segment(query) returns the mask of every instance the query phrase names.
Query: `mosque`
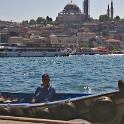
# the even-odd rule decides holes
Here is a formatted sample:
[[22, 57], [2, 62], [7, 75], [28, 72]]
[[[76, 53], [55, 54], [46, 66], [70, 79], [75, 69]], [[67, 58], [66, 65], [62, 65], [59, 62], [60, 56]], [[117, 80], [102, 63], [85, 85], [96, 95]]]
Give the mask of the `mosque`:
[[[56, 20], [60, 23], [79, 23], [83, 21], [88, 21], [90, 18], [89, 9], [90, 11], [89, 2], [91, 0], [84, 0], [83, 5], [83, 12], [81, 12], [81, 10], [76, 4], [72, 2], [72, 0], [71, 1], [71, 2], [67, 4], [61, 12], [59, 12], [57, 18], [56, 16]], [[113, 1], [111, 1], [111, 7], [110, 9], [108, 4], [107, 14], [108, 16], [109, 17], [113, 19], [114, 14]]]
[[85, 20], [85, 14], [82, 13], [80, 8], [74, 3], [71, 1], [71, 2], [67, 4], [61, 12], [59, 12], [57, 17], [56, 18], [57, 21], [61, 23], [71, 23], [69, 22], [75, 23], [79, 23]]

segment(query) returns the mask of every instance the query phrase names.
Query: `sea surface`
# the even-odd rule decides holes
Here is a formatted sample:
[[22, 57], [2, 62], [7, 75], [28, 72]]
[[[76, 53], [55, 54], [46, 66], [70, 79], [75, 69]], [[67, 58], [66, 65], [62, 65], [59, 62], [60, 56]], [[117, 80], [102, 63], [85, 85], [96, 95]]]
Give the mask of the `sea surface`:
[[49, 74], [51, 79], [51, 83], [55, 88], [57, 92], [63, 92], [94, 93], [101, 93], [106, 92], [113, 91], [118, 89], [118, 80], [123, 79], [124, 79], [124, 55], [72, 55], [74, 56], [60, 57], [20, 57], [10, 58], [12, 57], [4, 58], [0, 58], [0, 91], [21, 92], [34, 92], [37, 86], [41, 85], [41, 75], [45, 73]]

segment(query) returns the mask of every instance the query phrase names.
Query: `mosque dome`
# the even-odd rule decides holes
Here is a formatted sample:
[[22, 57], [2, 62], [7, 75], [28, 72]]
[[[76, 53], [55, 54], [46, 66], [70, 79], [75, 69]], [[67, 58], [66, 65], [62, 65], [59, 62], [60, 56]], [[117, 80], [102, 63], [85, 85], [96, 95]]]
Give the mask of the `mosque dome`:
[[67, 6], [71, 7], [69, 6], [76, 7], [78, 6], [76, 4], [71, 2], [72, 3], [68, 3], [65, 7], [69, 7]]
[[79, 8], [75, 3], [71, 2], [72, 3], [68, 3], [64, 8], [65, 13], [69, 11], [69, 10], [73, 10], [77, 12], [81, 11], [80, 10]]

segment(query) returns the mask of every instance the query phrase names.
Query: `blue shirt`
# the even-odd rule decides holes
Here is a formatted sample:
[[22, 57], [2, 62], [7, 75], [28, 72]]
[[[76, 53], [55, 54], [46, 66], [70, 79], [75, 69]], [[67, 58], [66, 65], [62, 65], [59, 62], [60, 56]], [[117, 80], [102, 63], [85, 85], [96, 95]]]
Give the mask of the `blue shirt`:
[[35, 92], [35, 96], [34, 99], [35, 97], [35, 102], [38, 103], [47, 101], [51, 101], [53, 98], [55, 94], [55, 89], [49, 84], [48, 86], [44, 87], [41, 85], [41, 87], [37, 87], [36, 91]]

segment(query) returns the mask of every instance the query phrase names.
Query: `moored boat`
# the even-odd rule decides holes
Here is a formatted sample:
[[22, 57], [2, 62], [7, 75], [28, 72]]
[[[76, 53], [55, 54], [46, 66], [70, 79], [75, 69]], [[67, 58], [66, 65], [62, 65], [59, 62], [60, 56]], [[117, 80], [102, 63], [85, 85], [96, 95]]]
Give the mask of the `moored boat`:
[[4, 44], [2, 45], [1, 43], [0, 50], [0, 57], [49, 57], [64, 56], [69, 56], [69, 55], [68, 51], [64, 50], [63, 51], [56, 47], [34, 47], [22, 46], [18, 46], [14, 44], [15, 45], [11, 44]]
[[119, 52], [115, 52], [118, 54], [124, 54], [124, 51], [117, 51]]
[[79, 49], [75, 51], [74, 51], [71, 53], [69, 54], [74, 55], [94, 55], [98, 54], [99, 55], [108, 54], [108, 52], [105, 48], [105, 50], [101, 49], [89, 48], [83, 48]]
[[34, 94], [32, 93], [19, 93], [1, 92], [0, 112], [1, 115], [21, 116], [28, 117], [39, 118], [43, 118], [59, 120], [67, 120], [78, 119], [83, 119], [87, 120], [96, 124], [119, 124], [122, 122], [124, 115], [124, 83], [120, 81], [118, 84], [119, 88], [119, 90], [111, 92], [104, 93], [98, 94], [93, 94], [73, 93], [56, 93], [55, 97], [54, 97], [53, 101], [42, 103], [31, 103], [31, 100]]

